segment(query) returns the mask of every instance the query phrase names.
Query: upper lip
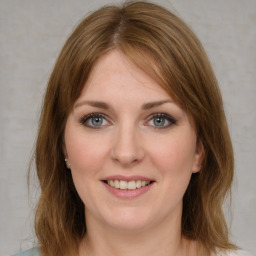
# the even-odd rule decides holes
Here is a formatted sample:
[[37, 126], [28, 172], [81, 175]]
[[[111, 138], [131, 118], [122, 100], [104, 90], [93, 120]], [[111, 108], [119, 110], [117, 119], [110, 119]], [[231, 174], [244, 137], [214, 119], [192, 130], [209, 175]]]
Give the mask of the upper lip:
[[118, 175], [114, 175], [112, 176], [108, 176], [102, 179], [103, 181], [110, 180], [119, 180], [128, 181], [126, 182], [131, 181], [141, 180], [144, 181], [153, 181], [155, 180], [142, 176], [128, 176]]

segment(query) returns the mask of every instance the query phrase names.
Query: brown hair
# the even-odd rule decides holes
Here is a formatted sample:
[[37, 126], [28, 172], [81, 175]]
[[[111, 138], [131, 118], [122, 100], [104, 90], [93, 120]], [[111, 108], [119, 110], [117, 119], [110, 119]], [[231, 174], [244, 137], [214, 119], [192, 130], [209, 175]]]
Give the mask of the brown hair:
[[204, 160], [200, 173], [193, 174], [183, 200], [182, 231], [183, 235], [189, 239], [196, 240], [207, 255], [219, 249], [227, 249], [236, 248], [229, 242], [228, 231], [222, 209], [222, 203], [231, 186], [233, 175], [233, 152], [224, 112], [222, 100], [216, 79], [204, 50], [198, 39], [183, 21], [167, 10], [157, 5], [143, 2], [129, 2], [120, 7], [113, 6], [103, 7], [86, 18], [79, 24], [65, 44], [59, 56], [49, 80], [42, 110], [35, 153], [37, 172], [41, 188], [41, 194], [37, 208], [35, 222], [36, 233], [40, 243], [42, 254], [47, 256], [70, 255], [76, 251], [79, 242], [86, 232], [86, 225], [84, 213], [84, 206], [75, 189], [70, 172], [66, 169], [63, 151], [63, 136], [67, 117], [72, 109], [74, 103], [80, 94], [92, 69], [96, 62], [103, 54], [112, 49], [118, 49], [128, 56], [132, 61], [155, 79], [187, 112], [193, 119], [196, 125], [198, 136], [204, 147]]

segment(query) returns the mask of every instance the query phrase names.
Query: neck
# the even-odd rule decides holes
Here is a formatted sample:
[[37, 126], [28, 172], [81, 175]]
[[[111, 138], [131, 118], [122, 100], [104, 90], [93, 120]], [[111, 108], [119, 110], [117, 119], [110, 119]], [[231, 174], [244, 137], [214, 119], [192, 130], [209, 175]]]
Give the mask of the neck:
[[166, 220], [156, 226], [142, 230], [132, 231], [122, 231], [97, 223], [99, 222], [93, 220], [87, 221], [87, 232], [80, 246], [80, 256], [126, 256], [130, 255], [143, 256], [153, 255], [162, 256], [173, 255], [177, 256], [186, 255], [195, 255], [195, 243], [184, 238], [181, 234], [181, 220], [179, 217], [173, 220], [166, 226]]

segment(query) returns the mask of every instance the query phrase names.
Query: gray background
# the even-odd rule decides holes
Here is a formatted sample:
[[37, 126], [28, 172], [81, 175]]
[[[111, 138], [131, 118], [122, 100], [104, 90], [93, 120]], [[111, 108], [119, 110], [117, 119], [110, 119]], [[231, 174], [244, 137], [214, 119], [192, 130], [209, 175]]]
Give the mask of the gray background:
[[[37, 183], [33, 181], [29, 197], [26, 182], [27, 170], [34, 143], [42, 98], [47, 81], [57, 56], [67, 37], [79, 20], [92, 10], [100, 6], [114, 1], [67, 0], [0, 0], [0, 132], [0, 255], [7, 255], [29, 247], [33, 244], [33, 205], [38, 195]], [[184, 19], [193, 29], [201, 40], [211, 60], [222, 90], [227, 116], [234, 145], [236, 161], [236, 178], [233, 188], [232, 207], [232, 214], [227, 214], [227, 218], [232, 226], [232, 238], [238, 245], [256, 253], [256, 172], [255, 168], [256, 164], [256, 74], [256, 0], [170, 0], [172, 1], [156, 1], [166, 6]]]

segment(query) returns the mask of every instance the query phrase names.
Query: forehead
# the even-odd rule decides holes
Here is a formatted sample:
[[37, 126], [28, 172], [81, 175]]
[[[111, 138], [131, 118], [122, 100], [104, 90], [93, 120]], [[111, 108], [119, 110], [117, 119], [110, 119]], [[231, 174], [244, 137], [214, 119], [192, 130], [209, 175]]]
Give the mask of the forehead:
[[138, 99], [145, 100], [161, 100], [164, 98], [169, 99], [172, 97], [157, 83], [158, 82], [137, 66], [124, 54], [120, 51], [116, 50], [112, 50], [101, 57], [96, 63], [92, 69], [87, 81], [78, 100], [81, 98], [88, 98], [95, 97], [108, 99], [113, 101], [116, 98], [120, 98], [124, 100], [130, 97], [134, 100]]

